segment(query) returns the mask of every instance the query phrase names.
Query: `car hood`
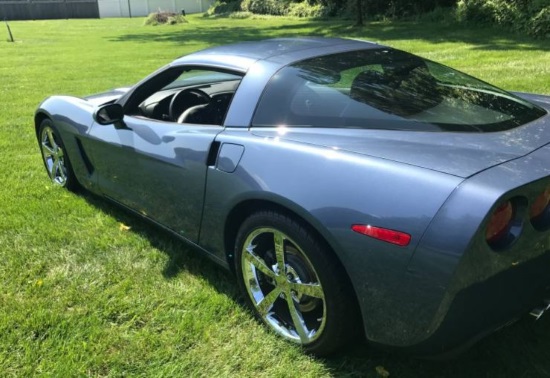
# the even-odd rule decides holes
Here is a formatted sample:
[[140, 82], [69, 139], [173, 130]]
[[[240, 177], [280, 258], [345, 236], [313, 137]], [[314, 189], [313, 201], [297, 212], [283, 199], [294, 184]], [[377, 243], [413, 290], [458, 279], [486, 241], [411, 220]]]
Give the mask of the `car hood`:
[[[475, 133], [403, 131], [389, 130], [375, 130], [312, 128], [253, 128], [253, 134], [264, 137], [269, 137], [321, 146], [395, 161], [466, 178], [491, 167], [526, 155], [550, 142], [550, 116], [548, 114], [532, 122], [510, 130], [499, 132]], [[550, 97], [517, 93], [517, 94], [550, 111]]]
[[121, 88], [117, 88], [107, 92], [91, 95], [84, 98], [86, 100], [96, 106], [97, 106], [113, 101], [117, 100], [119, 98], [128, 91], [132, 87], [123, 87]]

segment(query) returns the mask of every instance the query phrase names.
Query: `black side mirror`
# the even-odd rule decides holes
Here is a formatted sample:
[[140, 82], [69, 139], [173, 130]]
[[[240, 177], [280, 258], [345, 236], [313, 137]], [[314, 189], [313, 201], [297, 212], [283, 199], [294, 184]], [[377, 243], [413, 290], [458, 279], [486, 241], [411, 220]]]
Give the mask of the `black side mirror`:
[[112, 104], [103, 105], [98, 108], [94, 111], [93, 117], [96, 122], [101, 125], [107, 125], [119, 123], [123, 121], [124, 115], [123, 109], [121, 105], [116, 103]]

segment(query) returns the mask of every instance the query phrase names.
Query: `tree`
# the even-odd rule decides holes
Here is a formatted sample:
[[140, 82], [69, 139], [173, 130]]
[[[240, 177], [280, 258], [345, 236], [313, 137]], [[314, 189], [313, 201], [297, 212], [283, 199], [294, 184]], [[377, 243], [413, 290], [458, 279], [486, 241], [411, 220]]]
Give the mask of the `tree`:
[[356, 4], [357, 18], [356, 26], [363, 26], [364, 22], [363, 21], [363, 0], [356, 0]]

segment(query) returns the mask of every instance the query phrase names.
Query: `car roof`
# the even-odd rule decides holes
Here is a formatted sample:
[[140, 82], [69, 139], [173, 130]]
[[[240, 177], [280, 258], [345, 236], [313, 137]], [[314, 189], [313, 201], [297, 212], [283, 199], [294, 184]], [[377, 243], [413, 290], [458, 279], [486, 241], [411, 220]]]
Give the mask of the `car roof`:
[[171, 66], [195, 64], [214, 66], [219, 68], [234, 69], [245, 71], [253, 64], [258, 61], [267, 61], [284, 66], [295, 61], [339, 52], [362, 49], [378, 48], [383, 47], [375, 43], [357, 40], [338, 38], [310, 37], [302, 37], [300, 38], [280, 38], [257, 41], [251, 41], [214, 47], [199, 51], [179, 58], [172, 62]]

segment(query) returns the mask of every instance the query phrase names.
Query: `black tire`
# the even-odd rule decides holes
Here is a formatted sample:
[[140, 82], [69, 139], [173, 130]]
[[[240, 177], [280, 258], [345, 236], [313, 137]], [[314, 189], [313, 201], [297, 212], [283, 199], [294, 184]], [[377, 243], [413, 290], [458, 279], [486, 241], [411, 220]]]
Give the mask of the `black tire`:
[[44, 119], [41, 123], [38, 130], [38, 140], [44, 165], [50, 178], [54, 184], [68, 189], [75, 192], [79, 187], [67, 154], [64, 144], [56, 127], [50, 119]]
[[[244, 221], [237, 235], [235, 251], [235, 268], [239, 283], [248, 304], [257, 316], [277, 334], [282, 337], [302, 345], [306, 351], [321, 356], [331, 354], [363, 332], [357, 332], [357, 328], [362, 328], [357, 316], [358, 312], [351, 285], [331, 250], [306, 227], [284, 214], [272, 211], [263, 211], [252, 215]], [[280, 274], [282, 265], [285, 273]]]

